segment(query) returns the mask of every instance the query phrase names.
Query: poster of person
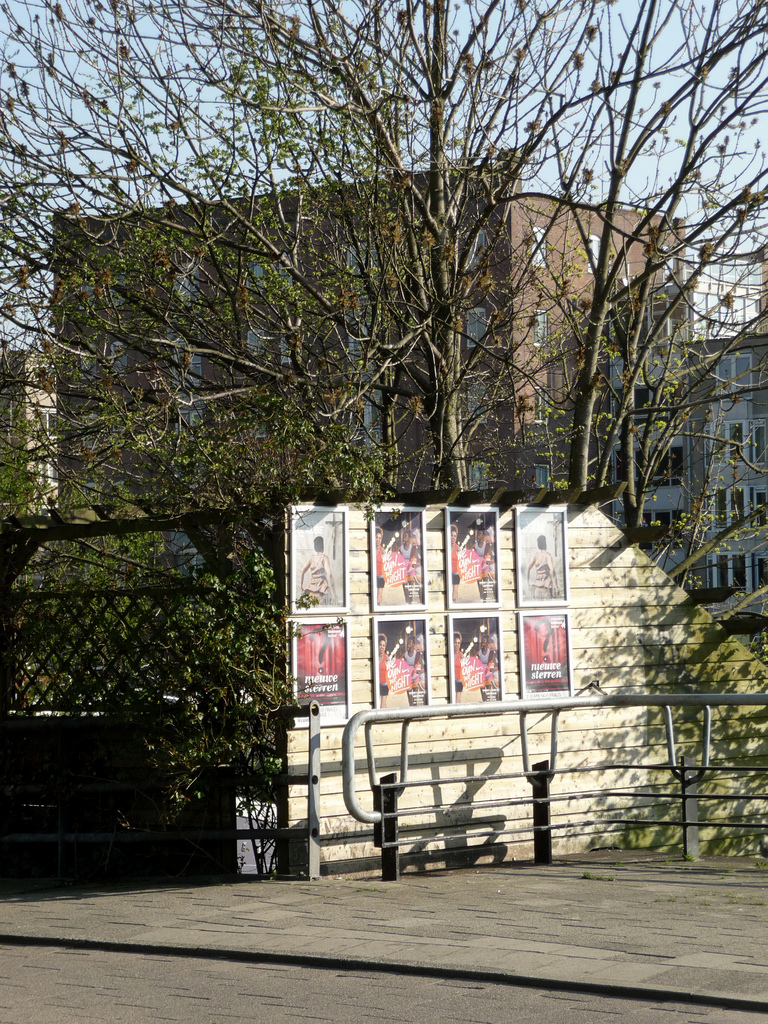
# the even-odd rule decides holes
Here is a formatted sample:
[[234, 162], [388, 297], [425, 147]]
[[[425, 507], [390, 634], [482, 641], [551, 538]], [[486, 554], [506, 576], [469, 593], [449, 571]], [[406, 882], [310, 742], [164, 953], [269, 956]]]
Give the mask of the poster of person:
[[535, 508], [530, 507], [516, 509], [517, 602], [519, 606], [534, 605], [566, 604], [568, 599], [568, 574], [567, 521], [565, 508]]
[[448, 607], [468, 607], [489, 604], [498, 605], [500, 600], [499, 581], [498, 509], [476, 507], [471, 509], [447, 509], [446, 524], [446, 559], [448, 579]]
[[451, 615], [450, 620], [450, 671], [452, 700], [456, 702], [476, 702], [503, 700], [502, 656], [500, 618], [496, 616], [473, 615], [469, 616]]
[[424, 509], [380, 509], [375, 513], [371, 526], [371, 545], [374, 583], [373, 592], [373, 609], [422, 609], [426, 606], [425, 555], [426, 526]]
[[571, 660], [568, 612], [563, 611], [554, 613], [519, 612], [519, 625], [522, 697], [572, 696]]
[[316, 613], [343, 612], [348, 610], [347, 554], [348, 546], [347, 508], [343, 507], [323, 508], [315, 506], [294, 506], [291, 511], [290, 561], [291, 565], [291, 612], [312, 614]]
[[[295, 625], [295, 634], [293, 638], [293, 672], [295, 679], [296, 695], [300, 704], [306, 704], [313, 700], [320, 704], [320, 718], [326, 724], [346, 722], [350, 715], [349, 658], [347, 627], [346, 623], [304, 621]], [[297, 724], [307, 724], [305, 719], [297, 719]]]
[[373, 623], [373, 642], [374, 650], [376, 707], [390, 709], [400, 707], [417, 706], [429, 703], [429, 677], [427, 631], [427, 620], [423, 618], [401, 618], [376, 618]]

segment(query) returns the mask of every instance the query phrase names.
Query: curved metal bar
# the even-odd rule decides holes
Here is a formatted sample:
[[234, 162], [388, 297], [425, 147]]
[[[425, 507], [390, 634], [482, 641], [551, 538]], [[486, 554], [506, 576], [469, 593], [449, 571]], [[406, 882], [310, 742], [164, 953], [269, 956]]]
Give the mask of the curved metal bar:
[[[411, 707], [394, 709], [368, 709], [357, 712], [347, 723], [342, 739], [343, 794], [346, 806], [351, 815], [361, 822], [375, 824], [382, 820], [379, 812], [367, 811], [359, 805], [355, 785], [355, 739], [358, 730], [364, 726], [369, 780], [372, 787], [377, 781], [371, 732], [373, 725], [438, 718], [476, 717], [514, 713], [521, 717], [521, 743], [524, 770], [530, 773], [527, 738], [524, 719], [526, 713], [608, 707], [664, 707], [667, 729], [667, 744], [670, 766], [675, 766], [676, 757], [671, 712], [672, 707], [689, 706], [709, 708], [720, 706], [768, 706], [768, 696], [764, 694], [702, 694], [638, 695], [621, 694], [612, 696], [570, 697], [502, 701], [495, 703], [481, 703]], [[401, 755], [407, 759], [407, 743], [404, 750], [401, 741]], [[401, 766], [401, 780], [403, 770], [407, 771], [407, 763]]]
[[674, 728], [671, 712], [671, 707], [665, 704], [664, 709], [666, 733], [669, 764], [674, 767], [677, 763], [675, 743]]
[[[372, 791], [378, 783], [378, 778], [375, 769], [375, 758], [372, 739], [372, 733], [373, 721], [368, 720], [364, 722], [365, 728], [365, 740], [369, 781], [369, 785]], [[354, 764], [354, 755], [352, 751], [352, 764]]]
[[526, 774], [530, 774], [531, 770], [527, 731], [527, 716], [525, 711], [520, 713], [520, 732], [521, 750], [523, 765], [523, 769]]
[[554, 771], [556, 767], [558, 748], [558, 728], [560, 709], [556, 709], [552, 712], [551, 733], [550, 771]]
[[408, 768], [408, 731], [411, 721], [407, 719], [402, 722], [401, 733], [401, 762], [400, 781], [404, 784], [407, 780]]

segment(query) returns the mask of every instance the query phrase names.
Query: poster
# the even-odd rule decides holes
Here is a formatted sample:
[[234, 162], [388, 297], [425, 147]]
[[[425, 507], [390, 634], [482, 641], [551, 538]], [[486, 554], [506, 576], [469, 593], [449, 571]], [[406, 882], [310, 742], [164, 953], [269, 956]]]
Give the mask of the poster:
[[429, 703], [428, 635], [426, 618], [374, 618], [373, 630], [376, 707], [390, 709], [400, 707], [417, 706]]
[[422, 609], [426, 607], [425, 550], [426, 530], [424, 509], [393, 508], [376, 511], [371, 526], [372, 575], [374, 580], [373, 593], [373, 610]]
[[535, 508], [517, 508], [516, 515], [517, 596], [519, 606], [565, 604], [568, 600], [568, 561], [566, 508], [545, 509]]
[[501, 642], [501, 624], [499, 616], [475, 615], [451, 615], [450, 620], [450, 667], [452, 700], [456, 702], [483, 702], [503, 699], [503, 662]]
[[568, 612], [563, 611], [554, 613], [519, 612], [519, 621], [522, 697], [572, 696], [571, 660]]
[[500, 598], [498, 570], [499, 560], [498, 527], [498, 510], [487, 507], [478, 507], [470, 509], [446, 509], [446, 558], [448, 581], [448, 607], [471, 607], [489, 604], [498, 606]]
[[291, 511], [291, 612], [309, 614], [348, 611], [347, 551], [347, 509], [343, 507], [323, 508], [315, 506], [294, 506]]
[[[313, 700], [320, 704], [320, 716], [323, 723], [346, 722], [350, 714], [349, 658], [348, 629], [346, 623], [303, 621], [295, 625], [293, 667], [297, 698], [300, 704], [306, 704]], [[299, 719], [298, 724], [307, 721]]]

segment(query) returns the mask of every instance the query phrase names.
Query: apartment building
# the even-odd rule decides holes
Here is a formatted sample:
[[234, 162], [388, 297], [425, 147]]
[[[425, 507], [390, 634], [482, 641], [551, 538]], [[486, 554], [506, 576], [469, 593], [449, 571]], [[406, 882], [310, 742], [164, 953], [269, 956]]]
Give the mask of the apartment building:
[[5, 351], [0, 360], [0, 421], [2, 425], [0, 436], [0, 501], [4, 516], [25, 513], [39, 513], [58, 500], [58, 469], [57, 404], [55, 384], [39, 354], [19, 346]]
[[[680, 429], [664, 439], [665, 450], [655, 469], [642, 521], [663, 526], [669, 532], [653, 546], [662, 566], [669, 570], [725, 532], [731, 531], [689, 574], [689, 580], [701, 586], [753, 591], [768, 583], [763, 508], [768, 494], [767, 416], [768, 339], [761, 331], [761, 315], [765, 307], [765, 267], [762, 251], [711, 262], [704, 273], [693, 261], [676, 260], [670, 281], [657, 291], [647, 311], [649, 333], [657, 320], [664, 322], [654, 345], [663, 355], [649, 359], [648, 370], [634, 389], [636, 449], [663, 436], [673, 423]], [[687, 380], [688, 387], [677, 408], [671, 409], [676, 378]], [[617, 362], [609, 371], [616, 380], [624, 368]], [[614, 517], [621, 522], [624, 513], [618, 502], [614, 504]], [[667, 317], [667, 305], [674, 305], [674, 312]]]

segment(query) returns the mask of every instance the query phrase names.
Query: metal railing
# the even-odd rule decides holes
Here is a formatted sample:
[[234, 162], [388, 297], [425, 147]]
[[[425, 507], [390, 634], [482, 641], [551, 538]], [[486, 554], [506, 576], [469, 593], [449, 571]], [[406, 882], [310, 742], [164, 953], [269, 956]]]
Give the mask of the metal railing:
[[[409, 728], [413, 722], [442, 719], [519, 716], [522, 772], [444, 779], [443, 783], [525, 780], [532, 786], [532, 796], [519, 798], [502, 797], [468, 803], [472, 809], [531, 804], [534, 822], [523, 829], [504, 829], [508, 832], [533, 832], [534, 858], [538, 863], [551, 863], [553, 833], [565, 826], [552, 824], [551, 809], [556, 801], [603, 797], [612, 791], [601, 788], [592, 793], [561, 794], [553, 797], [550, 790], [552, 780], [561, 775], [609, 770], [660, 771], [670, 774], [680, 785], [676, 792], [656, 791], [656, 799], [679, 801], [684, 853], [695, 857], [698, 853], [698, 827], [709, 823], [698, 820], [698, 784], [709, 771], [745, 772], [743, 765], [710, 765], [712, 707], [747, 706], [768, 708], [768, 694], [676, 694], [668, 695], [626, 695], [533, 699], [501, 702], [367, 710], [356, 713], [347, 724], [342, 741], [343, 790], [346, 807], [355, 819], [374, 826], [374, 844], [382, 850], [382, 876], [387, 879], [399, 877], [399, 849], [409, 840], [399, 840], [398, 821], [404, 814], [428, 816], [445, 810], [441, 805], [398, 810], [397, 801], [406, 789], [433, 784], [435, 779], [411, 781], [409, 777]], [[668, 761], [652, 764], [600, 765], [585, 769], [558, 769], [558, 744], [561, 712], [609, 708], [659, 708], [663, 711]], [[701, 757], [695, 766], [678, 757], [672, 710], [680, 707], [701, 709]], [[378, 776], [372, 733], [375, 725], [400, 724], [399, 772]], [[550, 759], [530, 765], [527, 716], [551, 713]], [[373, 798], [373, 810], [364, 809], [358, 800], [355, 755], [356, 738], [360, 728], [364, 729], [368, 782]], [[589, 824], [614, 827], [659, 825], [659, 821], [614, 817], [590, 820]], [[463, 840], [485, 835], [463, 832]], [[767, 769], [748, 769], [759, 773]]]

